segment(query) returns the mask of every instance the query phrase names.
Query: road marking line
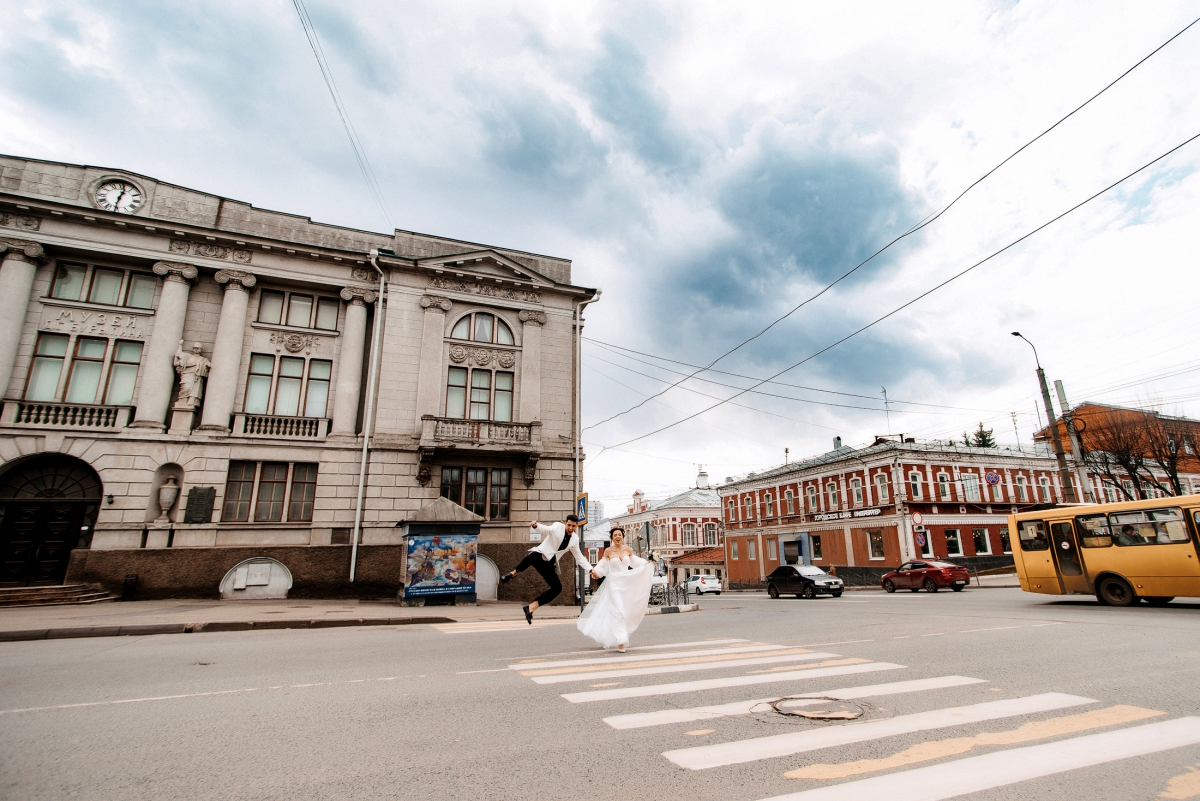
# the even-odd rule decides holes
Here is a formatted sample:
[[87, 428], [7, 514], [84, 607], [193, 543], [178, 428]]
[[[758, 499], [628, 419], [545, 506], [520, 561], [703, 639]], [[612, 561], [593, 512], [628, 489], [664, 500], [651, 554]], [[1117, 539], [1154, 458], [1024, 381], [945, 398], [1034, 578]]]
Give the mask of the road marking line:
[[923, 637], [927, 637], [944, 636], [945, 632], [941, 632], [937, 633], [932, 633], [917, 635]]
[[663, 756], [678, 766], [693, 770], [701, 770], [812, 751], [818, 749], [874, 740], [886, 737], [1059, 709], [1097, 702], [1093, 699], [1059, 693], [1047, 693], [1038, 695], [942, 709], [849, 725], [834, 726], [665, 752]]
[[1024, 628], [1021, 626], [1005, 626], [1003, 627], [984, 628], [971, 630], [963, 630], [958, 633], [968, 633], [992, 631]]
[[715, 729], [701, 729], [699, 730], [684, 732], [685, 736], [700, 736], [710, 734], [715, 732]]
[[965, 754], [980, 746], [1015, 745], [1100, 728], [1124, 724], [1164, 715], [1165, 712], [1130, 706], [1121, 705], [1113, 707], [1023, 724], [1017, 728], [999, 732], [986, 732], [975, 735], [920, 743], [886, 758], [860, 760], [837, 764], [812, 764], [783, 774], [785, 778], [824, 780], [843, 779], [864, 774], [908, 766], [938, 759]]
[[[765, 653], [761, 651], [740, 654], [708, 653], [702, 656], [681, 657], [677, 658], [670, 654], [665, 654], [657, 658], [649, 658], [643, 657], [631, 663], [618, 663], [610, 668], [607, 660], [600, 660], [600, 664], [585, 664], [579, 667], [557, 667], [542, 669], [541, 665], [529, 664], [515, 668], [523, 676], [527, 677], [589, 673], [612, 670], [616, 671], [639, 670], [644, 668], [724, 662], [732, 661], [754, 663], [752, 660], [813, 653], [811, 649], [778, 647], [770, 649]], [[584, 662], [592, 662], [592, 660], [580, 660]]]
[[847, 675], [906, 668], [898, 664], [880, 662], [843, 667], [810, 669], [769, 675], [739, 676], [655, 685], [646, 685], [615, 690], [569, 693], [560, 696], [572, 703], [582, 703], [638, 697], [644, 697], [702, 691], [713, 689], [785, 682], [798, 679], [808, 679], [842, 675]]
[[[646, 713], [634, 713], [607, 717], [602, 720], [614, 729], [631, 729], [682, 722], [691, 722], [729, 716], [750, 714], [756, 706], [780, 700], [781, 696], [729, 703], [727, 704], [686, 709], [669, 709]], [[845, 688], [796, 696], [785, 696], [789, 698], [802, 698], [806, 695], [847, 700], [912, 692], [921, 692], [987, 682], [985, 680], [959, 676], [946, 676], [930, 679], [912, 680], [850, 688]]]
[[[744, 643], [752, 642], [746, 639], [714, 639], [708, 640], [685, 642], [648, 646], [634, 646], [627, 648], [627, 652], [637, 652], [648, 650], [717, 645]], [[590, 649], [566, 652], [559, 652], [519, 658], [523, 661], [532, 660], [542, 660], [554, 656], [593, 655], [605, 649], [595, 647]], [[498, 660], [511, 662], [515, 657], [499, 657]], [[768, 644], [766, 643], [753, 643], [757, 644]]]
[[1064, 625], [1064, 622], [1051, 622], [1047, 623], [1035, 624], [1029, 627], [1040, 627], [1060, 625]]
[[595, 688], [601, 688], [618, 686], [624, 682], [609, 682], [607, 683], [593, 684], [588, 686]]
[[448, 624], [434, 624], [433, 628], [445, 634], [456, 634], [535, 629], [560, 625], [575, 624], [576, 620], [572, 618], [564, 619], [553, 619], [535, 620], [532, 625], [519, 621], [494, 621], [468, 622]]
[[1186, 767], [1185, 772], [1171, 778], [1165, 787], [1155, 798], [1171, 801], [1182, 801], [1195, 798], [1200, 795], [1200, 765]]
[[[849, 665], [870, 663], [871, 659], [857, 657], [832, 660], [827, 660], [807, 667]], [[789, 665], [779, 666], [779, 667], [747, 671], [747, 675], [753, 675], [775, 673], [796, 669], [795, 666]]]
[[1005, 750], [911, 770], [773, 797], [763, 801], [859, 801], [866, 798], [886, 798], [890, 801], [940, 801], [1043, 777], [1200, 743], [1200, 717], [1185, 717], [1140, 726], [1084, 736], [1051, 743]]
[[485, 673], [506, 672], [508, 668], [501, 668], [497, 669], [478, 670], [470, 671], [465, 671], [457, 672], [456, 675], [464, 675]]
[[701, 656], [720, 655], [781, 650], [801, 646], [788, 646], [772, 644], [755, 645], [662, 653], [642, 654], [627, 656], [615, 656], [547, 662], [536, 662], [530, 661], [508, 665], [511, 670], [539, 669], [604, 664], [620, 664], [643, 661]]
[[564, 675], [535, 676], [530, 680], [539, 684], [549, 684], [596, 679], [687, 672], [783, 662], [791, 662], [833, 658], [840, 655], [823, 652], [809, 652], [803, 649], [799, 652], [788, 655], [750, 658], [656, 667], [647, 667], [585, 673], [575, 673]]

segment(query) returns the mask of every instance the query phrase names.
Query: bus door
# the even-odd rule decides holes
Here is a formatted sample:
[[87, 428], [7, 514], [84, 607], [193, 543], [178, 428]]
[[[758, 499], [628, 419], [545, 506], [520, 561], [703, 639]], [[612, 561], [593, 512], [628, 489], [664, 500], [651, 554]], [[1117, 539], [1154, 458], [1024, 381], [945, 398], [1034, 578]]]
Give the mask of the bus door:
[[1075, 593], [1090, 594], [1091, 590], [1080, 559], [1079, 551], [1072, 525], [1070, 521], [1051, 523], [1051, 537], [1055, 558], [1065, 594]]
[[1060, 594], [1062, 590], [1055, 565], [1049, 553], [1050, 546], [1046, 523], [1040, 520], [1026, 520], [1019, 523], [1017, 529], [1021, 563], [1018, 571], [1022, 576], [1022, 588], [1027, 591], [1049, 594]]

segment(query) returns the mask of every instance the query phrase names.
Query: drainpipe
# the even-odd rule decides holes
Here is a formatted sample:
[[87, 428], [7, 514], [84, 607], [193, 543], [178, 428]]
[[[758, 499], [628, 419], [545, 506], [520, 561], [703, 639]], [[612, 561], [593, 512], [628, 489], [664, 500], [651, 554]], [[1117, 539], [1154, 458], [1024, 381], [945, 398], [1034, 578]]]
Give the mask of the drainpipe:
[[374, 319], [371, 359], [368, 374], [366, 407], [364, 413], [363, 444], [360, 467], [354, 529], [352, 533], [352, 547], [349, 580], [352, 584], [355, 580], [358, 548], [361, 532], [366, 478], [370, 441], [373, 430], [378, 380], [378, 366], [382, 348], [381, 330], [386, 284], [386, 276], [377, 261], [379, 249], [374, 247], [369, 253], [369, 262], [379, 275], [379, 285]]
[[598, 300], [602, 292], [598, 288], [592, 297], [581, 301], [576, 304], [574, 325], [576, 369], [576, 396], [574, 450], [574, 469], [573, 476], [574, 496], [571, 503], [573, 508], [581, 489], [580, 460], [582, 429], [581, 417], [582, 413], [582, 320], [581, 316], [583, 308], [587, 305]]

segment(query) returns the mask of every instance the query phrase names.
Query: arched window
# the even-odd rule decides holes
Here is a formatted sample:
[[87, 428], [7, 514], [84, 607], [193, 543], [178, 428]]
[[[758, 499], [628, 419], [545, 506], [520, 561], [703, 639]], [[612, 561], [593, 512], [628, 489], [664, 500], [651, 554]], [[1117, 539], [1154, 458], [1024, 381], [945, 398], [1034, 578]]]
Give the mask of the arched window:
[[853, 502], [855, 506], [859, 506], [863, 505], [864, 499], [862, 480], [858, 478], [851, 479], [851, 486], [853, 498]]
[[912, 472], [909, 474], [910, 492], [910, 500], [919, 500], [921, 497], [921, 474], [918, 472]]
[[795, 515], [794, 498], [794, 493], [790, 488], [785, 494], [787, 513], [789, 515]]
[[945, 473], [940, 473], [938, 476], [939, 496], [941, 500], [950, 500], [950, 476]]
[[808, 507], [810, 511], [815, 511], [817, 508], [817, 488], [811, 484], [807, 489]]
[[764, 494], [765, 508], [765, 515], [767, 518], [774, 516], [773, 496], [769, 492]]
[[838, 507], [839, 495], [838, 488], [836, 483], [831, 482], [827, 485], [828, 507], [831, 509], [837, 509]]
[[476, 312], [462, 317], [454, 326], [450, 338], [480, 342], [484, 342], [505, 345], [514, 345], [515, 343], [511, 329], [505, 322], [492, 314], [481, 312]]
[[744, 497], [744, 519], [749, 520], [754, 518], [754, 502], [752, 496], [748, 495]]
[[727, 502], [728, 514], [728, 522], [736, 522], [736, 504], [734, 498], [729, 498]]
[[888, 487], [888, 480], [885, 474], [881, 473], [876, 475], [875, 481], [877, 489], [878, 503], [882, 504], [887, 503], [889, 498]]

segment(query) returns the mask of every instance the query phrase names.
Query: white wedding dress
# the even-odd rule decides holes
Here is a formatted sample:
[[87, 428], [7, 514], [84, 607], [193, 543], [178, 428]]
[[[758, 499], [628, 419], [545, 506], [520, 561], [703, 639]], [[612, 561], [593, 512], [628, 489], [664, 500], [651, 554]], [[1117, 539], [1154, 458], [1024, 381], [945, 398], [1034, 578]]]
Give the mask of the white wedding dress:
[[594, 569], [597, 574], [605, 579], [577, 621], [579, 631], [605, 648], [611, 648], [628, 643], [631, 635], [646, 614], [655, 564], [636, 556], [627, 555], [617, 559], [608, 557], [601, 559]]

